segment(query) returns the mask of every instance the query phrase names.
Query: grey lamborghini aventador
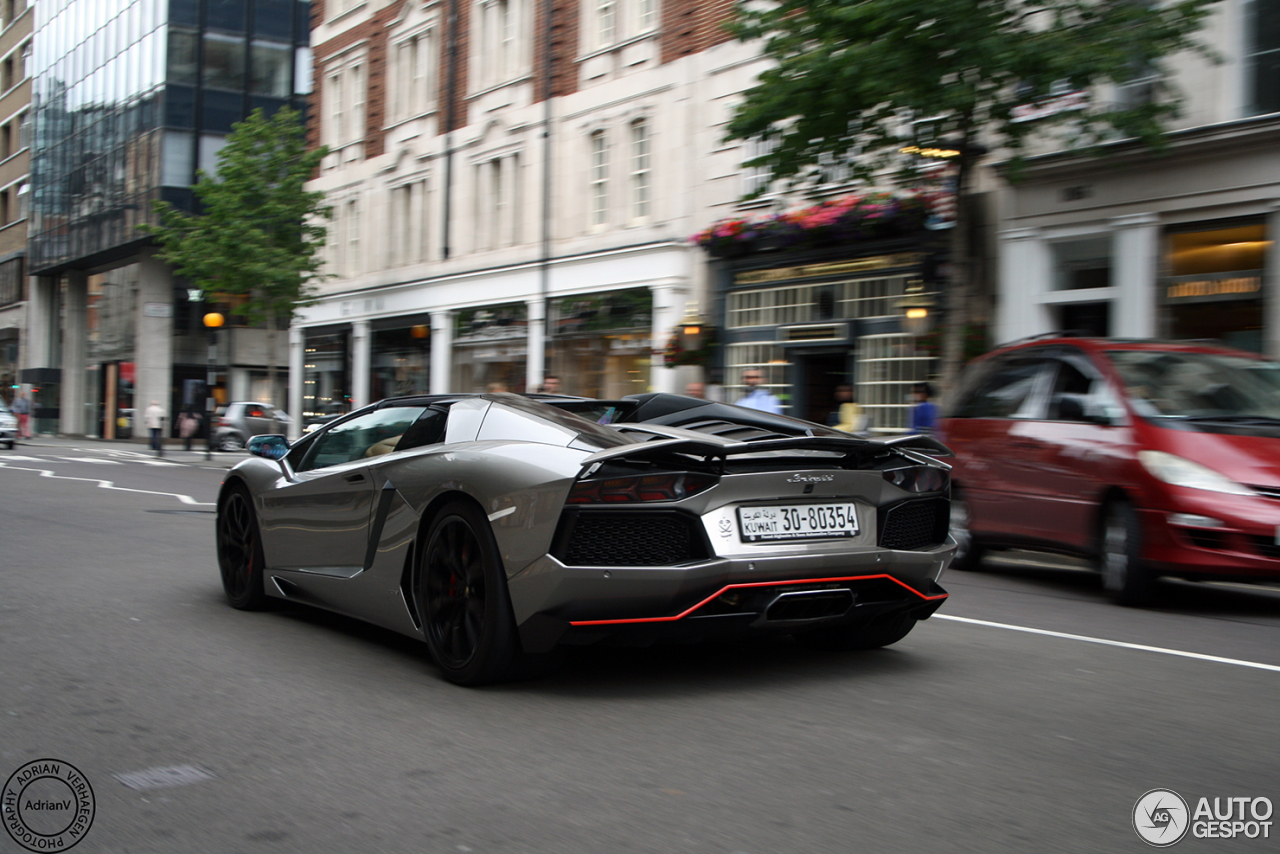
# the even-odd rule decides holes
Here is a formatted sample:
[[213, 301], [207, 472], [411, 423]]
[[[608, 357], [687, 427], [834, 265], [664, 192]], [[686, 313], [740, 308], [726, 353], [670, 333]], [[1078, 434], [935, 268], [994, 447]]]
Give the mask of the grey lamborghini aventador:
[[789, 634], [802, 644], [825, 649], [873, 648], [895, 643], [938, 608], [947, 595], [936, 583], [951, 559], [948, 451], [937, 440], [916, 436], [884, 441], [866, 440], [803, 421], [678, 395], [650, 394], [613, 401], [501, 394], [392, 398], [354, 412], [289, 445], [282, 436], [253, 437], [250, 458], [229, 471], [218, 498], [217, 551], [225, 592], [236, 609], [259, 609], [276, 597], [340, 612], [423, 640], [447, 680], [474, 685], [513, 677], [528, 663], [563, 645], [727, 637], [763, 630]]

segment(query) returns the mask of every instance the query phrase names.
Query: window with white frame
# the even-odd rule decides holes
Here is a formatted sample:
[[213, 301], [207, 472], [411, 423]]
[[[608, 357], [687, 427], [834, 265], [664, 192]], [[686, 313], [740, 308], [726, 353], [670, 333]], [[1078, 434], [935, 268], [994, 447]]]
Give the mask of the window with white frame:
[[528, 60], [527, 33], [531, 31], [530, 22], [526, 20], [527, 0], [479, 0], [476, 6], [476, 31], [478, 35], [478, 50], [474, 53], [478, 87], [485, 88], [496, 86], [522, 76], [528, 72]]
[[1256, 115], [1280, 112], [1280, 5], [1272, 0], [1250, 0], [1247, 18], [1246, 66], [1247, 70], [1248, 115]]
[[647, 119], [636, 119], [630, 123], [630, 212], [632, 220], [644, 220], [650, 215], [651, 205], [651, 158], [650, 154], [651, 142], [650, 127]]
[[347, 244], [345, 273], [352, 276], [357, 275], [362, 271], [362, 264], [360, 256], [360, 211], [358, 200], [352, 199], [347, 203], [346, 232]]
[[590, 0], [585, 6], [587, 18], [585, 25], [586, 38], [589, 49], [598, 50], [622, 43], [656, 30], [659, 23], [659, 11], [658, 0]]
[[327, 69], [325, 93], [327, 108], [324, 113], [326, 126], [322, 135], [331, 149], [338, 150], [363, 141], [365, 136], [366, 70], [362, 55], [352, 55], [331, 63]]
[[746, 165], [756, 158], [764, 156], [772, 152], [777, 146], [777, 139], [763, 139], [759, 137], [752, 137], [744, 142], [744, 157], [742, 171], [742, 187], [743, 195], [749, 197], [767, 192], [772, 179], [771, 170], [765, 166], [750, 166]]
[[392, 266], [401, 266], [425, 261], [423, 246], [426, 238], [425, 227], [425, 181], [413, 181], [392, 188], [390, 210], [392, 219], [391, 226], [387, 231], [391, 242], [387, 256]]
[[589, 223], [593, 227], [598, 227], [606, 224], [608, 217], [608, 187], [609, 153], [607, 136], [605, 130], [596, 130], [590, 134], [591, 163], [590, 184], [591, 211]]
[[474, 231], [477, 250], [487, 250], [516, 244], [519, 240], [518, 218], [514, 215], [519, 198], [519, 159], [517, 153], [492, 158], [476, 164], [475, 171], [475, 222]]
[[428, 29], [410, 35], [395, 43], [393, 50], [394, 120], [403, 120], [429, 112], [434, 106], [434, 72], [436, 60], [436, 42], [434, 29]]

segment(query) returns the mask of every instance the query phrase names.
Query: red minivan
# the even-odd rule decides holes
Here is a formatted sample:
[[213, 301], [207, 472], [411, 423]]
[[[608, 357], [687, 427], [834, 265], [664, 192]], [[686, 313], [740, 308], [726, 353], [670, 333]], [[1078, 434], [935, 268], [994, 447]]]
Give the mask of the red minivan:
[[1078, 338], [1054, 335], [1017, 342], [987, 354], [966, 368], [940, 422], [939, 437], [954, 451], [952, 532], [959, 545], [953, 567], [976, 569], [986, 548], [1024, 548], [1077, 554], [1095, 559], [1106, 589], [1120, 604], [1141, 605], [1152, 600], [1157, 576], [1262, 582], [1280, 580], [1280, 362], [1251, 353], [1201, 343]]

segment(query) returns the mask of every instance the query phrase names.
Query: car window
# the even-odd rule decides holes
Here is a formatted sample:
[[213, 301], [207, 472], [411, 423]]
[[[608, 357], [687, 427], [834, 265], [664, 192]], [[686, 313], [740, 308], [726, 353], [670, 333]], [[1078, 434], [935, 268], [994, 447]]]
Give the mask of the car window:
[[1135, 411], [1148, 418], [1199, 419], [1203, 420], [1256, 418], [1280, 420], [1280, 365], [1270, 360], [1224, 353], [1145, 350], [1112, 350], [1107, 354], [1117, 371]]
[[395, 451], [400, 451], [444, 442], [448, 420], [448, 408], [444, 406], [433, 406], [426, 409], [421, 415], [405, 432], [395, 447]]
[[315, 438], [297, 470], [308, 471], [363, 459], [370, 459], [393, 451], [401, 439], [425, 411], [425, 407], [390, 407], [369, 412], [331, 427]]
[[250, 417], [266, 417], [266, 414], [261, 406], [250, 406], [246, 408], [245, 416]]
[[997, 368], [978, 384], [970, 394], [959, 403], [952, 417], [969, 418], [1009, 418], [1024, 414], [1023, 407], [1028, 402], [1045, 364], [1044, 359], [1016, 358]]

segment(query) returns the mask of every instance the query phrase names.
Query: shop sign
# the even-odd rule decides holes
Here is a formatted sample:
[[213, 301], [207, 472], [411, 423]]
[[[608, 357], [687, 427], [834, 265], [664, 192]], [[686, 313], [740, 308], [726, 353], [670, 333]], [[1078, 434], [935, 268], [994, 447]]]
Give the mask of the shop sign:
[[921, 263], [925, 256], [923, 253], [898, 253], [890, 255], [875, 256], [847, 261], [743, 272], [735, 275], [734, 284], [757, 284], [795, 279], [837, 275], [912, 266]]
[[1262, 292], [1262, 271], [1247, 271], [1205, 276], [1183, 277], [1168, 282], [1165, 286], [1164, 295], [1168, 302], [1178, 303], [1250, 299], [1255, 298]]
[[144, 304], [144, 316], [148, 317], [165, 318], [173, 317], [173, 307], [171, 303], [149, 302]]

